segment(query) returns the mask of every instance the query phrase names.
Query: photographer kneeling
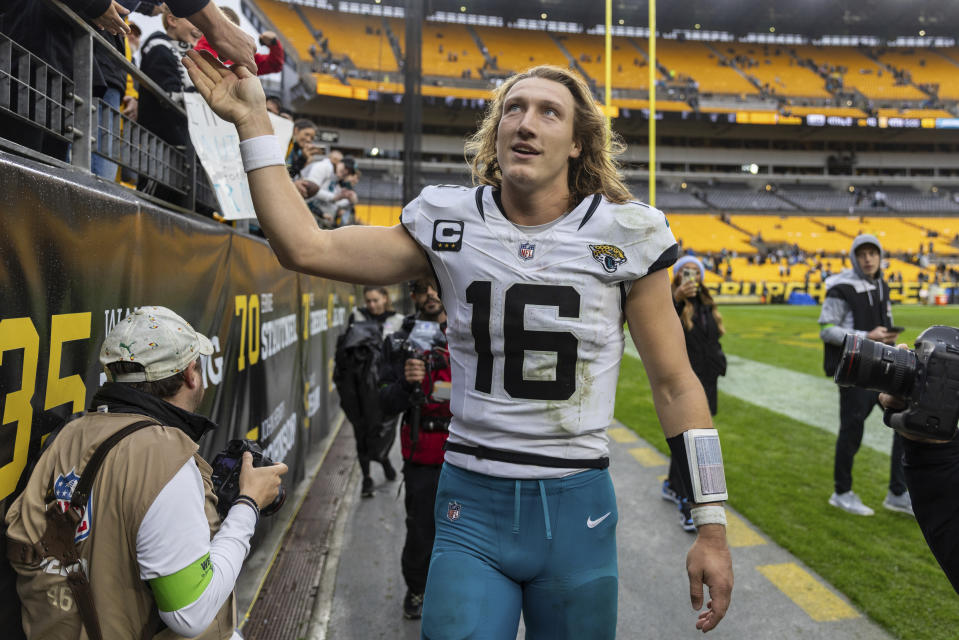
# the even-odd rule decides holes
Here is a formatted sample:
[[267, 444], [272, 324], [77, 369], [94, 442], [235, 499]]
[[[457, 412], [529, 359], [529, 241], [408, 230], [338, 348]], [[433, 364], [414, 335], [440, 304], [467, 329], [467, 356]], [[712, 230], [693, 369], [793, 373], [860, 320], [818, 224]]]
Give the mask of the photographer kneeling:
[[917, 337], [915, 353], [902, 343], [896, 349], [857, 337], [847, 338], [839, 368], [835, 376], [837, 383], [880, 390], [879, 402], [884, 409], [884, 422], [903, 436], [903, 464], [906, 484], [912, 497], [914, 513], [928, 546], [955, 590], [959, 593], [959, 496], [959, 440], [955, 438], [959, 421], [959, 329], [934, 325]]
[[411, 297], [418, 312], [405, 318], [401, 329], [387, 338], [384, 344], [384, 359], [387, 364], [381, 373], [379, 397], [383, 413], [394, 415], [403, 411], [401, 432], [407, 532], [401, 559], [403, 576], [408, 588], [403, 603], [403, 615], [409, 619], [420, 619], [435, 531], [434, 503], [444, 458], [444, 450], [451, 415], [449, 406], [451, 373], [449, 363], [449, 353], [445, 335], [446, 313], [438, 294], [438, 287], [432, 279], [420, 279], [411, 283]]
[[[204, 393], [199, 357], [214, 353], [211, 342], [170, 309], [144, 306], [116, 325], [107, 336], [99, 356], [111, 379], [94, 395], [91, 412], [69, 422], [51, 434], [25, 488], [7, 513], [8, 556], [18, 574], [17, 590], [22, 602], [23, 626], [28, 638], [73, 639], [83, 636], [92, 639], [198, 637], [223, 640], [236, 637], [233, 589], [259, 517], [259, 505], [270, 505], [277, 497], [285, 464], [254, 468], [251, 453], [243, 453], [238, 495], [221, 523], [217, 513], [211, 467], [197, 454], [199, 438], [216, 425], [196, 412]], [[157, 634], [161, 620], [168, 628]]]

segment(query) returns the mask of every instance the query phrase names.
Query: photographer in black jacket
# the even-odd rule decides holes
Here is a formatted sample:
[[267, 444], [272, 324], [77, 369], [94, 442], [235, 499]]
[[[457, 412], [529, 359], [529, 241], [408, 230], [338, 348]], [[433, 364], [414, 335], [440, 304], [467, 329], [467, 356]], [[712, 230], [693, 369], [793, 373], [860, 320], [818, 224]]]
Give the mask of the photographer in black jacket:
[[[446, 313], [437, 291], [437, 284], [431, 279], [420, 279], [411, 283], [411, 297], [418, 312], [405, 318], [402, 328], [387, 338], [384, 344], [384, 366], [381, 371], [379, 396], [383, 413], [393, 415], [402, 412], [401, 442], [405, 491], [406, 535], [401, 562], [407, 590], [403, 603], [404, 616], [409, 619], [420, 619], [428, 569], [435, 535], [433, 507], [443, 461], [450, 417], [449, 400], [450, 369], [448, 348], [445, 339]], [[442, 331], [426, 349], [410, 335], [417, 333], [417, 321], [436, 323], [435, 328]]]
[[[914, 513], [928, 546], [955, 590], [959, 593], [959, 502], [956, 498], [959, 493], [959, 439], [950, 441], [925, 439], [900, 431], [902, 437], [903, 461], [905, 480], [911, 496]], [[886, 411], [887, 425], [890, 412], [907, 406], [902, 399], [882, 392], [879, 396], [879, 402]], [[899, 344], [899, 348], [909, 348], [904, 344]]]

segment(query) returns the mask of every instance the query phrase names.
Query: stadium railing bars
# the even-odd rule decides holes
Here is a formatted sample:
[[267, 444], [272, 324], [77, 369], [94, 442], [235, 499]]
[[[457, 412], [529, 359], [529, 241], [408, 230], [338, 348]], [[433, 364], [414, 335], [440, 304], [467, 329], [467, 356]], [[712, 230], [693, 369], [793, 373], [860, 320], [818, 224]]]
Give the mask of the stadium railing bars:
[[94, 46], [98, 46], [122, 65], [138, 84], [138, 90], [152, 93], [169, 108], [171, 117], [187, 119], [184, 108], [134, 65], [83, 19], [57, 0], [39, 0], [47, 3], [63, 16], [70, 26], [72, 34], [50, 34], [51, 37], [73, 37], [73, 80], [0, 32], [0, 111], [71, 146], [68, 163], [0, 137], [0, 148], [56, 166], [90, 171], [91, 153], [111, 161], [133, 173], [153, 180], [183, 197], [178, 205], [138, 191], [141, 196], [175, 209], [194, 211], [201, 209], [211, 211], [217, 208], [215, 195], [192, 147], [172, 146], [104, 101], [93, 97], [93, 68]]

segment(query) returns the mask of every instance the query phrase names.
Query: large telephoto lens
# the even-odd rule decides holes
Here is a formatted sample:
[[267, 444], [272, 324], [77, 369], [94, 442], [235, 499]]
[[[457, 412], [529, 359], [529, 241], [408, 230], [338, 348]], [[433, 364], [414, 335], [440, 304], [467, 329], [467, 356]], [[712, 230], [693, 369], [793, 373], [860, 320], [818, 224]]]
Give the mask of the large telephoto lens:
[[851, 386], [879, 391], [901, 396], [907, 395], [914, 382], [918, 361], [914, 352], [866, 339], [854, 334], [845, 336], [841, 359], [834, 375], [835, 382], [841, 386]]

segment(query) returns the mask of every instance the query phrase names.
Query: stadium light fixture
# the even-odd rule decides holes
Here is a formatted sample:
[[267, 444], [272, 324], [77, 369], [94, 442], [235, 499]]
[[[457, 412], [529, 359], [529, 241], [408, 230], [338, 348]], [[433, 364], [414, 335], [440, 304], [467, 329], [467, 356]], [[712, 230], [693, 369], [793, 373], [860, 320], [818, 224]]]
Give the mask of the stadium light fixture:
[[685, 190], [687, 188], [687, 184], [686, 182], [682, 182], [680, 186], [681, 188], [681, 190]]
[[698, 30], [701, 29], [701, 25], [700, 23], [696, 23], [694, 26], [694, 29]]
[[750, 174], [754, 175], [758, 174], [759, 170], [759, 168], [757, 164], [753, 163], [749, 165], [748, 169]]
[[380, 152], [379, 148], [374, 146], [375, 147], [372, 147], [370, 151], [370, 155], [374, 157], [378, 156]]
[[919, 32], [918, 32], [920, 37], [924, 37], [926, 34], [925, 30], [919, 30]]
[[849, 185], [848, 189], [849, 193], [854, 193], [855, 189], [856, 188], [852, 185]]
[[548, 14], [544, 12], [540, 14], [540, 18], [543, 20], [545, 20], [548, 18]]
[[770, 26], [769, 28], [769, 32], [771, 33], [775, 33], [776, 30], [774, 26]]
[[619, 18], [618, 23], [620, 26], [624, 25], [625, 22], [624, 19], [620, 19]]
[[938, 187], [934, 186], [931, 187], [931, 192], [935, 194], [938, 193]]
[[466, 6], [460, 6], [460, 12], [465, 13], [467, 9]]

